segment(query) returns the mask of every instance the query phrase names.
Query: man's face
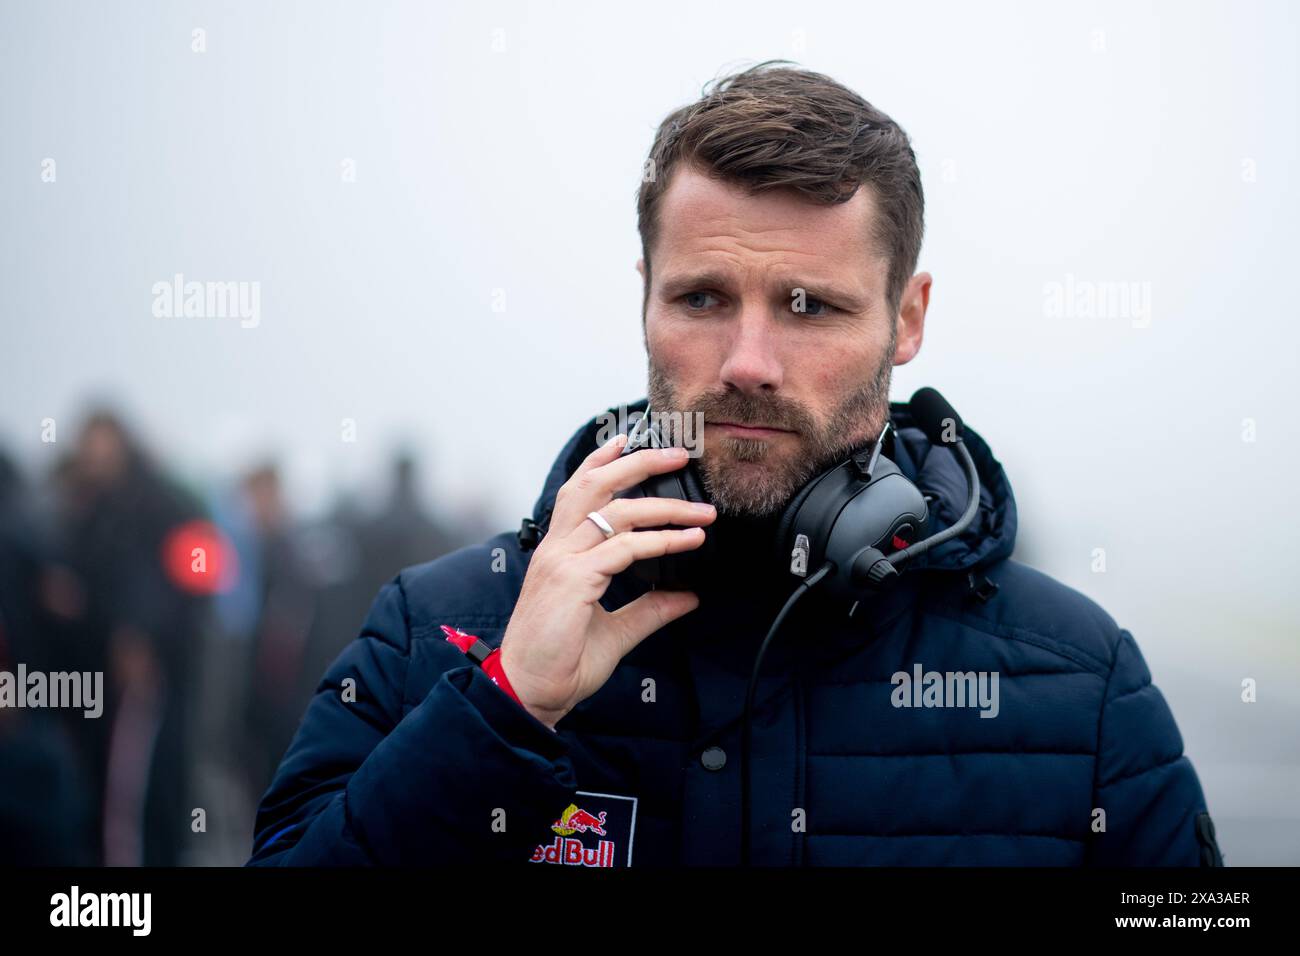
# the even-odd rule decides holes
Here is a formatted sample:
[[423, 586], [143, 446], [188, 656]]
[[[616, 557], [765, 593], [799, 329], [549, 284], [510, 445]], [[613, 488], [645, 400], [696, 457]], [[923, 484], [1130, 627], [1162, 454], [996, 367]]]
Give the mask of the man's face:
[[108, 486], [117, 482], [127, 470], [127, 453], [120, 432], [112, 426], [101, 422], [96, 422], [89, 425], [82, 431], [77, 448], [76, 462], [81, 476], [95, 486]]
[[808, 479], [880, 433], [888, 415], [888, 390], [892, 365], [908, 362], [919, 349], [931, 277], [921, 272], [909, 282], [896, 322], [886, 303], [887, 260], [872, 247], [869, 228], [876, 210], [872, 191], [863, 187], [846, 203], [822, 207], [787, 189], [749, 196], [743, 188], [713, 180], [688, 165], [677, 169], [659, 207], [660, 236], [651, 252], [652, 274], [644, 316], [649, 366], [648, 399], [655, 412], [703, 412], [705, 427], [699, 467], [708, 493], [721, 514], [760, 516], [779, 511]]

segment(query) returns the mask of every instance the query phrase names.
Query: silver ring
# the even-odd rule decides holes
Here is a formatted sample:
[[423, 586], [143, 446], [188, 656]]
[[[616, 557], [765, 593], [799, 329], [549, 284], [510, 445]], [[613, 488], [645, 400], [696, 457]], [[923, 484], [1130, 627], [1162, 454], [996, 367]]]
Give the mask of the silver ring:
[[599, 511], [592, 511], [586, 517], [593, 521], [602, 531], [606, 539], [610, 538], [616, 533]]

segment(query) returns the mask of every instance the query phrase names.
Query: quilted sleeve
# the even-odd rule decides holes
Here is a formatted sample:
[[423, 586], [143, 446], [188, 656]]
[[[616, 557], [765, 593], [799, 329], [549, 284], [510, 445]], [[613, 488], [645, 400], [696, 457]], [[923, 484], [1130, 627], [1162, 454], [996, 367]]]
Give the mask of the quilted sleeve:
[[1176, 866], [1223, 865], [1199, 780], [1189, 759], [1183, 754], [1183, 740], [1165, 698], [1151, 680], [1151, 674], [1130, 632], [1121, 629], [1100, 715], [1099, 738], [1093, 790], [1093, 830], [1088, 862], [1097, 866]]
[[405, 597], [396, 579], [380, 590], [358, 639], [350, 644], [327, 671], [257, 812], [253, 852], [247, 865], [383, 865], [527, 862], [540, 831], [544, 833], [570, 800], [576, 784], [566, 742], [512, 700], [453, 645], [439, 641], [433, 652], [446, 655], [446, 669], [422, 701], [402, 717], [401, 710], [410, 643]]

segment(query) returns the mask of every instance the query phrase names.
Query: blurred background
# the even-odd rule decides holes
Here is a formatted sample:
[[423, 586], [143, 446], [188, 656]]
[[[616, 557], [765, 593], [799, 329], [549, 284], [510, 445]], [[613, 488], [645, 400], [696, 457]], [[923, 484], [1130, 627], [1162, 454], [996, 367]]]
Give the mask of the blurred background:
[[[892, 116], [912, 135], [928, 198], [922, 268], [935, 277], [923, 352], [893, 376], [896, 401], [925, 383], [942, 389], [1006, 467], [1021, 513], [1017, 557], [1091, 596], [1134, 634], [1179, 723], [1230, 864], [1300, 864], [1300, 672], [1295, 505], [1285, 497], [1300, 464], [1292, 415], [1300, 337], [1295, 297], [1281, 288], [1297, 248], [1298, 7], [1288, 3], [952, 3], [322, 3], [0, 3], [0, 670], [103, 671], [105, 711], [0, 709], [0, 862], [216, 865], [247, 859], [255, 807], [325, 666], [357, 632], [373, 594], [401, 568], [519, 525], [562, 442], [594, 413], [645, 394], [634, 198], [655, 126], [718, 73], [779, 57], [836, 77]], [[220, 284], [231, 298], [199, 315], [185, 313], [188, 282]], [[203, 587], [188, 570], [196, 547], [210, 563]]]

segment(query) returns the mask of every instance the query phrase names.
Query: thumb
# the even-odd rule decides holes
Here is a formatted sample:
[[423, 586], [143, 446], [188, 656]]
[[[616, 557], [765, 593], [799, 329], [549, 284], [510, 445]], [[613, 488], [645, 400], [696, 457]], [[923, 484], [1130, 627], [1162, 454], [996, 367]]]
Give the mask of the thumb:
[[610, 618], [621, 641], [620, 659], [651, 634], [698, 607], [700, 600], [694, 592], [687, 591], [656, 590], [647, 593], [610, 614]]

